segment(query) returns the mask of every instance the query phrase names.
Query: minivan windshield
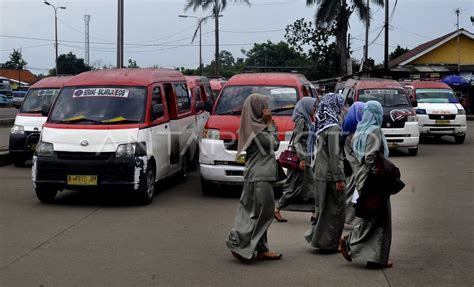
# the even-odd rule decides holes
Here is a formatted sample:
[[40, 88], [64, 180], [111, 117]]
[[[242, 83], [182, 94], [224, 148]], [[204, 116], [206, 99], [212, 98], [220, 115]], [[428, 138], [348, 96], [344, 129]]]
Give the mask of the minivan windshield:
[[452, 90], [448, 89], [416, 89], [416, 98], [418, 102], [423, 103], [457, 103], [458, 101]]
[[49, 105], [53, 102], [55, 98], [58, 94], [60, 90], [59, 88], [53, 88], [49, 89], [48, 88], [44, 89], [29, 89], [22, 106], [20, 112], [23, 113], [40, 113], [41, 109], [44, 104]]
[[146, 100], [146, 87], [64, 87], [59, 95], [51, 113], [48, 121], [52, 123], [83, 124], [113, 124], [136, 123], [141, 123], [144, 119]]
[[297, 89], [293, 87], [277, 86], [227, 86], [222, 91], [217, 104], [216, 109], [214, 114], [221, 115], [240, 115], [242, 110], [243, 104], [246, 98], [253, 93], [258, 93], [269, 96], [269, 109], [271, 109], [275, 115], [291, 115], [294, 107], [298, 99]]
[[363, 89], [359, 91], [359, 96], [358, 101], [365, 102], [372, 100], [377, 101], [384, 107], [393, 107], [406, 106], [410, 106], [409, 102], [403, 89]]

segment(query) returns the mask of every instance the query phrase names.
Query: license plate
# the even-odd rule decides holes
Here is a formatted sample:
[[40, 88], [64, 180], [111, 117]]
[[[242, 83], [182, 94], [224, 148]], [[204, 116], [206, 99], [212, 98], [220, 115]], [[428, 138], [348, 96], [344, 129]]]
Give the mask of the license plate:
[[436, 120], [436, 125], [448, 125], [450, 124], [450, 120]]
[[395, 143], [388, 143], [390, 149], [391, 148], [396, 148], [398, 145]]
[[236, 163], [240, 164], [244, 164], [245, 162], [245, 155], [240, 155], [236, 157]]
[[98, 179], [97, 175], [68, 175], [67, 178], [67, 184], [70, 185], [92, 186], [93, 186], [97, 185], [97, 179]]

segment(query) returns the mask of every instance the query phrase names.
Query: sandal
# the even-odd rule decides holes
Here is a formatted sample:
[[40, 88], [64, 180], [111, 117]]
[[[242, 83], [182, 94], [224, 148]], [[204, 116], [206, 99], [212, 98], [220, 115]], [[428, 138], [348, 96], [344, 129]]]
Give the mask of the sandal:
[[346, 240], [348, 239], [347, 235], [346, 237], [342, 237], [340, 240], [340, 247], [341, 253], [343, 256], [348, 262], [352, 262], [352, 258], [347, 249], [347, 247]]
[[237, 253], [233, 251], [231, 251], [232, 256], [241, 262], [246, 264], [251, 263], [252, 259], [247, 259], [243, 257]]
[[256, 259], [259, 260], [279, 260], [281, 259], [283, 255], [281, 254], [276, 254], [269, 252], [266, 252], [262, 253], [258, 253]]
[[282, 217], [281, 216], [278, 212], [278, 215], [276, 212], [274, 215], [274, 219], [278, 222], [287, 222], [288, 220]]

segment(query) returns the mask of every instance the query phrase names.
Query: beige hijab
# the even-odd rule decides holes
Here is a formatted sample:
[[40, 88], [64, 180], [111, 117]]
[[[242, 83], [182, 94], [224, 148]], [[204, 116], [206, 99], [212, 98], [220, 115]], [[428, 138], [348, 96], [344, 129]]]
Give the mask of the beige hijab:
[[264, 130], [267, 126], [263, 119], [262, 112], [264, 109], [268, 109], [269, 103], [269, 99], [267, 96], [260, 94], [251, 94], [245, 101], [242, 110], [240, 122], [238, 146], [238, 150], [237, 155], [241, 154], [242, 152], [246, 150], [258, 133]]

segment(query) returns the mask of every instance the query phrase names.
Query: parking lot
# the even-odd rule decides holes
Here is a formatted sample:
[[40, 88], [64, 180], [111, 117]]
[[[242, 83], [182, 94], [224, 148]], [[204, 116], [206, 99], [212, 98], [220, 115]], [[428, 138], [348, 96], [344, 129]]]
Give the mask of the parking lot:
[[30, 167], [20, 168], [9, 166], [0, 168], [1, 187], [0, 198], [0, 286], [147, 286], [151, 285], [178, 286], [218, 286], [252, 285], [265, 286], [284, 285], [307, 286], [327, 285], [350, 286], [363, 281], [365, 286], [472, 286], [474, 282], [472, 270], [474, 263], [472, 247], [474, 216], [473, 210], [474, 134], [469, 132], [465, 145], [454, 145], [449, 137], [440, 141], [424, 140], [417, 157], [411, 157], [397, 151], [391, 159], [400, 167], [406, 187], [401, 193], [392, 198], [393, 234], [391, 258], [395, 264], [393, 268], [382, 271], [365, 270], [363, 263], [348, 263], [339, 255], [323, 255], [315, 253], [305, 242], [302, 235], [309, 227], [309, 213], [285, 213], [289, 223], [273, 223], [269, 230], [269, 241], [271, 248], [284, 254], [284, 260], [277, 262], [258, 262], [249, 266], [240, 264], [231, 256], [224, 244], [227, 234], [232, 225], [240, 191], [239, 189], [220, 188], [221, 195], [206, 197], [201, 196], [198, 172], [193, 172], [185, 183], [179, 184], [172, 180], [161, 183], [154, 200], [150, 206], [130, 206], [126, 194], [64, 191], [54, 204], [42, 204], [36, 199], [31, 183]]

